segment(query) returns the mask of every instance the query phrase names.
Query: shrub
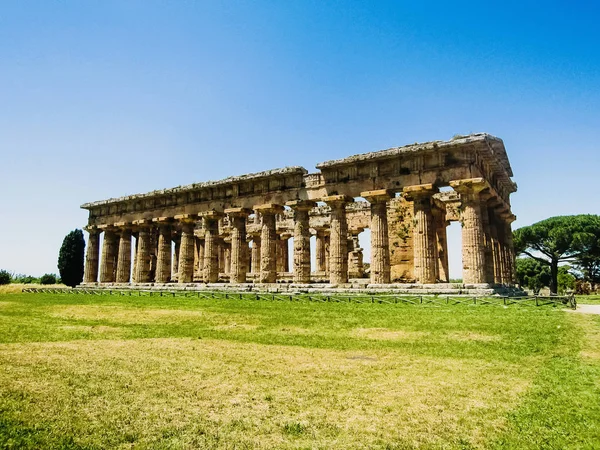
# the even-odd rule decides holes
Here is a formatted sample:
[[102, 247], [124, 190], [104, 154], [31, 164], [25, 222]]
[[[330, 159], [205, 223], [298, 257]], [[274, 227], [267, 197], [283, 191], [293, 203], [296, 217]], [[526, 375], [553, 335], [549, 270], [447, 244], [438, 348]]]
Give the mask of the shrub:
[[0, 285], [5, 285], [10, 283], [12, 278], [10, 273], [8, 271], [4, 270], [0, 270]]
[[57, 279], [56, 275], [52, 274], [45, 274], [40, 278], [40, 283], [43, 285], [57, 284]]

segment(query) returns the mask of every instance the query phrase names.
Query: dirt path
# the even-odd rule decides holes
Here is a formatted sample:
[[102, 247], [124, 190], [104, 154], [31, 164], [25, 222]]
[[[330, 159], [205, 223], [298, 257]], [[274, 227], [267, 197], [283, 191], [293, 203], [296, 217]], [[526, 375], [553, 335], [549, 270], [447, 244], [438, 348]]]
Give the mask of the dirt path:
[[576, 310], [571, 310], [571, 311], [580, 313], [589, 314], [599, 314], [600, 316], [600, 305], [594, 305], [578, 304]]

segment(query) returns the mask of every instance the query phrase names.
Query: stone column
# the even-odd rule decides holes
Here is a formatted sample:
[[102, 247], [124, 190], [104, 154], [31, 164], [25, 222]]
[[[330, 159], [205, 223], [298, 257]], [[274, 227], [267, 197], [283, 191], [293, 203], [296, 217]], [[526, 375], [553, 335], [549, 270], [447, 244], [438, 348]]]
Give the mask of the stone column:
[[436, 236], [432, 210], [432, 196], [437, 192], [437, 188], [430, 184], [423, 184], [404, 188], [406, 198], [413, 202], [413, 218], [415, 225], [413, 232], [414, 266], [414, 276], [417, 283], [426, 284], [430, 284], [435, 283], [438, 277], [437, 250], [437, 240]]
[[172, 255], [172, 266], [171, 281], [178, 281], [179, 261], [180, 248], [181, 240], [181, 235], [178, 230], [173, 237], [174, 247], [174, 251]]
[[115, 257], [117, 253], [117, 237], [114, 230], [108, 227], [104, 229], [104, 236], [101, 261], [100, 270], [100, 283], [111, 283], [115, 281]]
[[247, 219], [251, 212], [251, 210], [244, 208], [231, 208], [224, 211], [229, 217], [232, 229], [231, 232], [231, 244], [230, 283], [234, 284], [245, 283], [248, 271], [249, 262], [248, 259], [248, 244], [246, 240], [246, 225]]
[[450, 185], [460, 194], [461, 202], [462, 244], [463, 258], [463, 282], [467, 284], [484, 284], [486, 280], [485, 249], [484, 240], [484, 234], [482, 220], [480, 192], [489, 187], [483, 178], [475, 178], [473, 179], [451, 181]]
[[316, 271], [326, 273], [326, 239], [325, 228], [316, 228]]
[[277, 237], [276, 232], [276, 214], [283, 213], [283, 206], [275, 204], [255, 205], [254, 210], [262, 215], [261, 244], [261, 261], [259, 283], [275, 283], [277, 278], [276, 255], [276, 241]]
[[311, 266], [310, 243], [309, 212], [316, 204], [314, 201], [296, 200], [285, 203], [292, 208], [294, 216], [294, 228], [293, 245], [294, 249], [293, 260], [293, 279], [294, 283], [310, 283]]
[[251, 269], [253, 274], [260, 274], [261, 245], [261, 240], [260, 235], [253, 235], [252, 240]]
[[492, 209], [491, 209], [489, 218], [490, 224], [490, 238], [492, 250], [493, 268], [493, 280], [494, 284], [502, 284], [502, 257], [500, 244], [499, 239], [498, 224], [498, 220]]
[[133, 260], [132, 277], [132, 282], [135, 283], [137, 282], [136, 278], [137, 268], [137, 256], [138, 250], [139, 234], [136, 230], [135, 227], [133, 233], [132, 231], [132, 236], [135, 240], [135, 242], [133, 252]]
[[196, 235], [195, 240], [195, 252], [194, 275], [194, 279], [199, 281], [203, 281], [204, 269], [204, 237], [205, 231], [203, 227], [201, 231], [201, 236]]
[[437, 266], [438, 280], [445, 283], [449, 282], [449, 265], [448, 258], [447, 235], [447, 227], [449, 223], [446, 219], [446, 209], [434, 208], [433, 211], [434, 224], [437, 246], [436, 256], [437, 254]]
[[490, 222], [491, 220], [488, 207], [488, 201], [493, 197], [489, 190], [485, 190], [480, 193], [480, 199], [481, 203], [480, 205], [483, 236], [485, 271], [485, 282], [492, 284], [494, 283], [494, 269], [493, 248], [491, 236], [491, 229]]
[[499, 215], [500, 221], [498, 227], [499, 227], [500, 245], [501, 273], [502, 283], [508, 285], [513, 285], [516, 281], [516, 267], [514, 247], [513, 241], [511, 223], [517, 218], [513, 214], [506, 210], [502, 210]]
[[175, 216], [175, 220], [179, 221], [181, 225], [181, 240], [178, 264], [178, 283], [189, 283], [193, 282], [194, 266], [194, 242], [195, 238], [194, 233], [194, 229], [197, 217], [195, 214], [183, 214]]
[[86, 255], [84, 275], [84, 283], [95, 283], [98, 281], [99, 261], [100, 252], [99, 241], [99, 235], [100, 231], [94, 225], [86, 228], [89, 234]]
[[135, 225], [139, 226], [136, 259], [136, 270], [135, 279], [137, 283], [146, 283], [150, 281], [150, 274], [151, 254], [152, 250], [151, 246], [151, 232], [148, 221], [144, 220], [133, 221]]
[[364, 274], [363, 249], [360, 247], [358, 234], [365, 230], [363, 229], [353, 231], [349, 232], [348, 247], [349, 252], [348, 257], [348, 264], [349, 278], [362, 278]]
[[385, 284], [390, 283], [390, 262], [389, 243], [387, 213], [387, 207], [388, 201], [393, 197], [389, 190], [375, 190], [361, 193], [361, 197], [365, 198], [371, 205], [371, 273], [370, 282], [373, 284]]
[[321, 199], [331, 207], [331, 211], [329, 257], [329, 278], [331, 284], [343, 284], [348, 282], [348, 263], [347, 240], [348, 230], [345, 207], [347, 203], [353, 202], [353, 198], [345, 195], [333, 195]]
[[280, 272], [285, 273], [289, 271], [289, 262], [288, 239], [292, 236], [288, 233], [280, 233], [276, 242], [276, 250], [277, 272], [280, 273]]
[[204, 283], [216, 283], [219, 278], [218, 249], [219, 239], [219, 234], [218, 223], [219, 219], [223, 217], [223, 213], [212, 210], [207, 212], [203, 213], [205, 229], [204, 267]]
[[129, 283], [131, 276], [131, 242], [132, 234], [130, 224], [122, 223], [116, 225], [121, 228], [120, 233], [117, 268], [116, 283]]
[[157, 219], [153, 219], [153, 221], [158, 223], [158, 240], [157, 261], [157, 265], [155, 279], [156, 283], [168, 283], [171, 279], [171, 273], [172, 269], [171, 265], [172, 257], [172, 241], [171, 220], [165, 216]]

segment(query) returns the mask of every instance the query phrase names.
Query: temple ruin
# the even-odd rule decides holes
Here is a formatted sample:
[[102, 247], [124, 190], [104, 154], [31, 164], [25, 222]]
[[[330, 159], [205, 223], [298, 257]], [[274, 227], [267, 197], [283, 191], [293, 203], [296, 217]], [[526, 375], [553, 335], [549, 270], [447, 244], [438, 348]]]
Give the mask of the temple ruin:
[[[105, 286], [125, 285], [207, 287], [232, 285], [238, 288], [280, 285], [286, 283], [291, 286], [366, 287], [399, 288], [409, 286], [442, 288], [449, 283], [446, 229], [451, 221], [460, 221], [462, 228], [463, 284], [477, 288], [514, 285], [515, 279], [515, 257], [512, 240], [510, 194], [517, 190], [502, 139], [481, 133], [362, 154], [318, 164], [316, 174], [301, 167], [290, 167], [89, 203], [82, 205], [89, 213], [84, 285]], [[370, 266], [367, 271], [357, 235], [366, 229], [370, 229]], [[288, 254], [288, 239], [292, 239], [293, 257]], [[315, 264], [311, 264], [311, 250], [316, 251]]]

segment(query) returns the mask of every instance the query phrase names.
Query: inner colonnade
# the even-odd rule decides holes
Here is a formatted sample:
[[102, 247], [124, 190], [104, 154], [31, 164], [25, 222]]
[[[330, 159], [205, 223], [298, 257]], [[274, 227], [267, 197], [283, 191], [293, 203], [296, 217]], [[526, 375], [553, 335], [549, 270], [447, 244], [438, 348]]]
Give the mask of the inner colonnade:
[[[369, 284], [414, 283], [425, 285], [449, 282], [446, 229], [451, 221], [460, 221], [462, 230], [463, 283], [473, 285], [513, 285], [515, 280], [514, 254], [511, 225], [515, 218], [510, 209], [509, 195], [516, 189], [502, 140], [486, 134], [476, 134], [358, 155], [318, 164], [319, 172], [310, 174], [303, 167], [292, 167], [96, 202], [81, 205], [89, 214], [84, 284], [156, 283], [209, 283], [226, 282], [231, 284], [292, 282], [298, 284], [323, 282], [338, 286], [366, 276], [358, 235], [367, 228], [371, 231]], [[314, 248], [316, 266], [311, 266], [311, 239], [316, 238]], [[292, 263], [289, 268], [288, 242], [292, 241]]]

